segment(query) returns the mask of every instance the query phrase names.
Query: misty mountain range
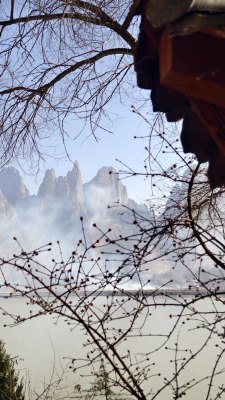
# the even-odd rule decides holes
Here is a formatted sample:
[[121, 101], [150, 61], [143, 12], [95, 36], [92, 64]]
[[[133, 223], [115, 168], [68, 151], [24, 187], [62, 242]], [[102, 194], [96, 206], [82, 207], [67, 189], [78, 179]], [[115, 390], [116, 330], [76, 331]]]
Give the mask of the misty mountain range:
[[[59, 256], [59, 250], [56, 242], [60, 241], [62, 251], [64, 259], [70, 256], [72, 251], [76, 248], [79, 239], [83, 239], [82, 224], [85, 232], [85, 241], [89, 246], [101, 236], [101, 232], [106, 232], [110, 229], [110, 239], [122, 237], [137, 233], [137, 227], [134, 223], [133, 209], [147, 218], [154, 213], [148, 210], [145, 204], [138, 204], [128, 197], [127, 190], [120, 180], [117, 171], [110, 167], [102, 167], [91, 181], [83, 183], [78, 163], [76, 163], [71, 171], [65, 176], [57, 176], [53, 169], [47, 170], [36, 195], [31, 195], [17, 169], [13, 167], [3, 168], [0, 172], [0, 257], [10, 258], [15, 254], [20, 255], [22, 250], [27, 252], [32, 251], [50, 242], [54, 243], [51, 254], [41, 253], [42, 260], [45, 264], [51, 262], [51, 259]], [[17, 281], [17, 272], [12, 269], [7, 274], [9, 281]], [[104, 240], [107, 251], [111, 251], [105, 235]], [[118, 255], [115, 255], [110, 268], [114, 268], [115, 260]], [[126, 246], [133, 246], [134, 242], [126, 242]], [[93, 249], [94, 258], [99, 250]], [[112, 253], [116, 251], [112, 244]], [[12, 240], [15, 236], [19, 242]], [[100, 256], [104, 260], [107, 256]]]
[[[33, 250], [50, 242], [56, 243], [58, 239], [62, 246], [63, 254], [66, 258], [76, 246], [78, 240], [82, 238], [82, 227], [80, 217], [83, 216], [83, 225], [88, 245], [92, 243], [99, 237], [99, 232], [106, 232], [109, 228], [113, 229], [110, 237], [118, 238], [138, 233], [137, 227], [133, 222], [134, 218], [132, 210], [136, 211], [149, 221], [155, 217], [153, 211], [149, 210], [145, 204], [138, 204], [128, 197], [126, 188], [119, 179], [118, 173], [111, 167], [102, 167], [91, 181], [83, 183], [78, 163], [75, 163], [74, 168], [65, 175], [57, 177], [54, 169], [47, 170], [36, 195], [31, 195], [17, 169], [13, 167], [5, 167], [0, 172], [0, 257], [12, 257], [13, 253], [20, 254], [21, 250], [12, 238], [16, 237], [24, 250], [28, 251]], [[163, 284], [173, 279], [171, 286], [182, 286], [187, 279], [186, 273], [179, 268], [179, 273], [173, 270], [172, 256], [168, 259], [157, 259], [155, 250], [149, 254], [149, 260], [144, 266], [143, 275], [146, 282], [150, 277], [151, 285], [155, 286]], [[135, 275], [129, 285], [137, 284]], [[134, 241], [126, 242], [126, 246], [134, 246]], [[173, 198], [178, 196], [178, 189], [176, 188]], [[162, 249], [168, 247], [168, 243], [162, 244]], [[98, 226], [99, 230], [93, 229], [93, 224]], [[8, 279], [15, 279], [14, 273]]]
[[147, 207], [129, 199], [126, 188], [119, 179], [118, 173], [112, 167], [102, 167], [91, 181], [83, 184], [81, 172], [77, 162], [72, 169], [64, 176], [57, 177], [54, 169], [47, 170], [36, 195], [31, 195], [17, 169], [13, 167], [3, 168], [0, 172], [0, 215], [1, 219], [0, 232], [1, 244], [15, 235], [23, 246], [36, 247], [55, 240], [63, 240], [66, 246], [73, 246], [80, 237], [81, 231], [81, 224], [80, 217], [83, 217], [86, 232], [90, 241], [95, 238], [91, 238], [90, 227], [95, 223], [103, 230], [112, 229], [116, 235], [132, 233], [134, 229], [132, 222], [132, 216], [122, 208], [121, 203], [129, 209], [133, 209], [141, 213], [149, 213]]
[[14, 206], [15, 208], [21, 205], [24, 201], [31, 204], [52, 199], [62, 202], [68, 200], [73, 203], [76, 216], [85, 210], [85, 202], [88, 201], [87, 196], [91, 189], [100, 189], [105, 192], [101, 199], [105, 205], [108, 201], [114, 202], [117, 201], [124, 202], [126, 205], [129, 201], [126, 188], [118, 179], [118, 175], [114, 169], [110, 167], [102, 167], [97, 173], [97, 175], [89, 182], [83, 185], [81, 173], [77, 162], [75, 164], [72, 170], [68, 172], [66, 176], [61, 176], [57, 177], [54, 169], [48, 169], [45, 173], [44, 179], [39, 188], [37, 195], [30, 195], [28, 189], [25, 185], [17, 169], [13, 167], [5, 167], [0, 172], [0, 184], [1, 198], [0, 213], [4, 213], [7, 211], [7, 207]]

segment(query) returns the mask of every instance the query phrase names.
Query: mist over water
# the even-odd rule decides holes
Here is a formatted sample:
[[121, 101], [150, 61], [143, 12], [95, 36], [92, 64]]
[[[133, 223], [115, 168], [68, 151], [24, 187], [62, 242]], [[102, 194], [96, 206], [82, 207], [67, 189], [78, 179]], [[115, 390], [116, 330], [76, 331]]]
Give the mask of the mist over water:
[[[52, 258], [58, 260], [63, 256], [64, 260], [68, 259], [80, 240], [88, 246], [90, 246], [89, 257], [96, 257], [100, 252], [103, 265], [107, 261], [107, 268], [113, 271], [126, 257], [126, 255], [116, 253], [116, 246], [107, 242], [120, 238], [127, 238], [139, 234], [138, 228], [134, 223], [134, 211], [151, 223], [156, 218], [153, 210], [144, 204], [138, 204], [129, 197], [126, 187], [122, 184], [116, 171], [110, 167], [102, 167], [91, 181], [86, 183], [82, 183], [82, 175], [77, 162], [72, 169], [64, 176], [57, 177], [53, 169], [47, 170], [44, 178], [39, 188], [37, 195], [31, 195], [18, 171], [13, 167], [4, 168], [0, 172], [0, 213], [1, 217], [0, 230], [0, 253], [2, 257], [9, 258], [14, 254], [19, 255], [24, 249], [27, 253], [51, 242], [51, 253], [46, 251], [39, 254], [40, 262], [51, 267]], [[173, 244], [169, 241], [160, 244], [160, 250], [154, 249], [145, 257], [145, 261], [139, 269], [138, 273], [134, 273], [133, 266], [128, 264], [123, 268], [122, 275], [132, 275], [132, 279], [123, 279], [123, 288], [135, 289], [144, 284], [145, 288], [152, 288], [166, 284], [172, 287], [184, 287], [192, 279], [192, 275], [180, 264], [174, 268], [173, 254], [162, 257], [163, 252]], [[7, 277], [13, 281], [18, 279], [18, 275], [12, 268]], [[135, 243], [134, 239], [122, 242], [126, 247], [131, 249]], [[91, 245], [102, 236], [101, 242], [91, 249]], [[188, 261], [195, 270], [193, 257]], [[165, 214], [157, 216], [159, 221]], [[86, 263], [87, 271], [91, 264]], [[173, 197], [177, 195], [173, 193]]]

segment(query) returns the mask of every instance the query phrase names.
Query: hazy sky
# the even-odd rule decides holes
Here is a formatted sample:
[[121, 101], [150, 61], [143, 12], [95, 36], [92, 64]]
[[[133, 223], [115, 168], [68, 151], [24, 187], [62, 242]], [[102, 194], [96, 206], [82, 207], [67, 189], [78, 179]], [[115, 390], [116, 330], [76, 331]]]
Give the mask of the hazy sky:
[[[122, 162], [136, 172], [144, 173], [144, 161], [148, 154], [144, 147], [148, 145], [148, 138], [144, 139], [134, 139], [134, 136], [148, 136], [150, 127], [141, 117], [131, 111], [132, 103], [138, 106], [142, 103], [133, 103], [127, 97], [127, 103], [122, 105], [115, 100], [113, 105], [110, 104], [110, 109], [111, 117], [114, 121], [112, 125], [108, 124], [108, 129], [114, 133], [110, 133], [100, 130], [96, 131], [97, 141], [87, 128], [77, 137], [81, 129], [82, 125], [80, 121], [71, 119], [67, 127], [70, 133], [67, 142], [67, 150], [71, 158], [65, 157], [65, 153], [61, 142], [47, 142], [47, 147], [46, 152], [53, 156], [46, 157], [45, 162], [40, 165], [40, 172], [36, 175], [22, 174], [31, 194], [35, 193], [43, 178], [45, 170], [51, 168], [55, 169], [57, 176], [66, 174], [69, 170], [73, 168], [73, 162], [78, 161], [84, 182], [91, 180], [102, 166], [113, 166], [117, 171], [129, 169], [122, 165]], [[150, 194], [150, 182], [145, 177], [135, 177], [125, 178], [125, 175], [121, 175], [123, 182], [127, 187], [129, 197], [140, 203], [149, 198]], [[144, 114], [149, 120], [153, 120], [153, 114], [151, 110], [150, 91], [141, 91], [148, 101], [148, 103], [145, 107]], [[168, 165], [173, 162], [173, 156], [158, 154], [159, 161]], [[31, 171], [24, 161], [22, 165], [27, 173]]]
[[[123, 170], [127, 169], [117, 160], [121, 161], [134, 170], [140, 172], [144, 172], [144, 160], [147, 155], [145, 148], [146, 140], [134, 139], [134, 135], [147, 135], [149, 128], [143, 120], [129, 109], [129, 105], [122, 106], [120, 104], [113, 107], [112, 116], [116, 117], [117, 113], [119, 115], [116, 122], [110, 127], [113, 132], [112, 134], [101, 130], [97, 132], [98, 142], [92, 135], [88, 135], [89, 131], [87, 130], [81, 134], [78, 138], [74, 139], [80, 130], [81, 124], [77, 121], [71, 121], [69, 126], [71, 139], [67, 141], [67, 148], [70, 154], [71, 162], [67, 157], [62, 157], [63, 153], [62, 147], [59, 142], [58, 146], [51, 145], [48, 150], [53, 153], [53, 157], [47, 157], [45, 163], [41, 165], [41, 170], [37, 176], [31, 176], [23, 174], [25, 183], [33, 194], [43, 178], [44, 170], [50, 168], [54, 168], [57, 175], [64, 175], [73, 167], [72, 162], [78, 160], [84, 182], [88, 181], [94, 177], [98, 169], [104, 166], [111, 166], [118, 170]], [[123, 183], [127, 186], [129, 196], [139, 202], [143, 201], [149, 197], [150, 184], [142, 177], [140, 178], [130, 178], [124, 179]], [[149, 101], [149, 112], [151, 106]], [[23, 164], [27, 170], [26, 163]]]

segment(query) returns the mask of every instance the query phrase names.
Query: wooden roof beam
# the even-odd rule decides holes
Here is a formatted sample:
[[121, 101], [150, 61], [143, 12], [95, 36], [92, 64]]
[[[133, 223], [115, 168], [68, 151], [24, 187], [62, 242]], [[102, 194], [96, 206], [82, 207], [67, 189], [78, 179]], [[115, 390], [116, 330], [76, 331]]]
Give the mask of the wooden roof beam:
[[216, 13], [225, 12], [225, 0], [146, 0], [145, 9], [145, 14], [147, 18], [150, 22], [154, 28], [158, 28], [170, 23], [174, 22], [179, 19], [183, 17], [190, 12], [195, 12]]

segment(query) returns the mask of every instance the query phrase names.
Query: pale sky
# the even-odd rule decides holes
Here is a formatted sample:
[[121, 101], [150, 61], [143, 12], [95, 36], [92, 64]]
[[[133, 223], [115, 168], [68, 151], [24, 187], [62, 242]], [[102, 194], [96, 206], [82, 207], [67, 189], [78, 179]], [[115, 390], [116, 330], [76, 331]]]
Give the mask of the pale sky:
[[[80, 126], [79, 122], [70, 122], [71, 138], [67, 144], [67, 148], [70, 154], [71, 161], [65, 157], [60, 160], [60, 151], [62, 151], [61, 144], [57, 147], [52, 147], [50, 151], [56, 153], [56, 158], [47, 156], [45, 164], [42, 164], [40, 173], [35, 177], [23, 174], [24, 181], [30, 190], [31, 194], [35, 193], [37, 187], [43, 179], [44, 170], [50, 168], [54, 168], [57, 175], [64, 175], [73, 167], [72, 162], [78, 161], [84, 182], [91, 180], [102, 166], [111, 166], [118, 170], [123, 170], [127, 169], [117, 160], [121, 161], [129, 167], [138, 172], [144, 172], [144, 160], [147, 155], [145, 148], [146, 140], [134, 139], [135, 135], [144, 136], [148, 134], [149, 127], [141, 118], [130, 111], [128, 106], [123, 106], [119, 105], [114, 107], [113, 114], [120, 114], [112, 129], [114, 134], [102, 131], [97, 131], [98, 141], [92, 135], [88, 135], [87, 131], [73, 141], [73, 137], [79, 132]], [[149, 197], [150, 183], [142, 177], [131, 178], [123, 179], [123, 183], [127, 186], [129, 197], [140, 203]], [[26, 171], [26, 163], [23, 163]], [[149, 101], [149, 108], [151, 106]]]
[[[73, 168], [73, 162], [78, 161], [84, 182], [91, 180], [102, 166], [109, 166], [114, 167], [117, 171], [129, 169], [116, 160], [119, 160], [136, 172], [144, 173], [144, 161], [148, 154], [144, 147], [148, 145], [148, 139], [134, 139], [134, 136], [148, 136], [150, 127], [142, 118], [131, 111], [131, 107], [132, 103], [127, 98], [127, 104], [123, 105], [116, 103], [110, 107], [111, 116], [117, 120], [108, 128], [114, 132], [110, 133], [101, 130], [97, 131], [98, 142], [87, 128], [78, 138], [74, 139], [80, 131], [82, 124], [78, 121], [70, 121], [68, 125], [70, 133], [70, 139], [67, 140], [67, 148], [71, 160], [68, 159], [63, 152], [63, 147], [60, 141], [55, 144], [47, 142], [47, 151], [53, 155], [45, 158], [45, 162], [41, 164], [39, 173], [35, 176], [29, 175], [30, 170], [25, 161], [20, 163], [29, 174], [22, 173], [25, 182], [31, 194], [35, 194], [43, 178], [45, 170], [50, 168], [54, 168], [57, 176], [64, 175]], [[120, 175], [127, 188], [129, 197], [140, 203], [146, 201], [150, 196], [151, 190], [149, 180], [144, 177], [135, 177], [125, 178], [125, 175]], [[154, 118], [151, 108], [150, 95], [150, 91], [141, 91], [149, 101], [145, 107], [144, 114], [150, 120]], [[168, 165], [172, 163], [174, 156], [162, 155], [158, 155], [160, 161]]]

